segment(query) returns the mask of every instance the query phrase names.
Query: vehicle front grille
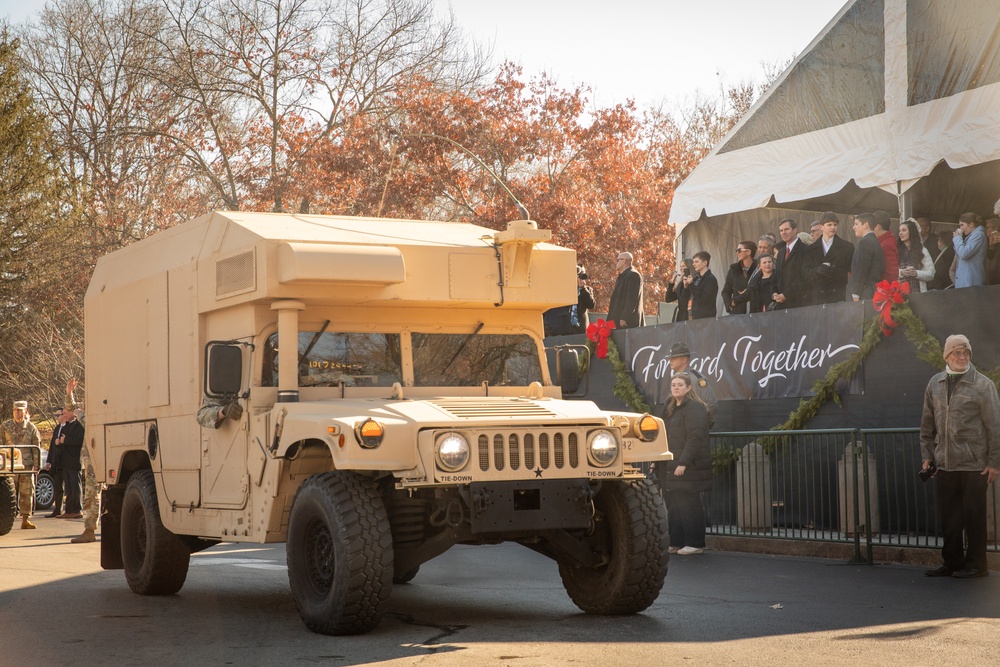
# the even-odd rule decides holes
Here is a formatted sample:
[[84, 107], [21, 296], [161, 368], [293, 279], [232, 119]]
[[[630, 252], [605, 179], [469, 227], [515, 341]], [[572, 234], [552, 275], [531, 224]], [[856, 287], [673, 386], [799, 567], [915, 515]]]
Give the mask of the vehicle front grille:
[[584, 438], [577, 431], [546, 431], [538, 433], [504, 432], [484, 433], [478, 434], [478, 459], [480, 471], [526, 470], [575, 469], [580, 468], [580, 446]]

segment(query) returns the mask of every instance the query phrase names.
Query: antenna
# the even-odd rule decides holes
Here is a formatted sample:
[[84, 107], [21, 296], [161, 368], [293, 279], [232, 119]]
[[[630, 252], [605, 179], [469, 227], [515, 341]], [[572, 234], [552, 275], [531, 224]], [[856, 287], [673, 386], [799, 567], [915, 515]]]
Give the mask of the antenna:
[[519, 214], [525, 220], [531, 220], [530, 215], [528, 211], [507, 186], [488, 165], [472, 152], [460, 143], [447, 137], [431, 133], [405, 133], [401, 136], [408, 137], [412, 137], [431, 138], [443, 141], [461, 150], [475, 161], [495, 180], [511, 199], [517, 207]]

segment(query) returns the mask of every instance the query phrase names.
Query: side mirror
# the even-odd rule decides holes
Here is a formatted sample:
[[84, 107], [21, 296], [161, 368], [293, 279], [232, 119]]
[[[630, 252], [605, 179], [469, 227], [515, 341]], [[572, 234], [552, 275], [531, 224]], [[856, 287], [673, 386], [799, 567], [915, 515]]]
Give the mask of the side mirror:
[[557, 359], [556, 364], [559, 384], [562, 390], [563, 396], [576, 393], [579, 388], [580, 380], [580, 369], [579, 356], [576, 350], [564, 348], [557, 351]]
[[233, 344], [212, 341], [206, 347], [206, 358], [205, 395], [214, 398], [230, 398], [239, 395], [242, 385], [242, 370], [243, 362], [241, 346]]

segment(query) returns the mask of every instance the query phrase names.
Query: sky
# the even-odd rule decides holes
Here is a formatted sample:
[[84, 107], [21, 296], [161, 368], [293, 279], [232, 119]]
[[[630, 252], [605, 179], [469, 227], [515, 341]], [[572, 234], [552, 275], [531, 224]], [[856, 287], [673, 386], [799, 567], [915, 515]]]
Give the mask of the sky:
[[[591, 88], [594, 102], [603, 107], [633, 99], [640, 108], [661, 103], [673, 108], [686, 106], [698, 93], [715, 98], [724, 87], [745, 81], [763, 81], [765, 65], [782, 65], [803, 50], [849, 0], [501, 0], [432, 0], [442, 17], [453, 11], [457, 23], [468, 35], [493, 48], [495, 62], [510, 60], [519, 63], [528, 77], [546, 71], [565, 89], [581, 83]], [[0, 16], [18, 22], [39, 11], [45, 0], [0, 0]]]
[[699, 92], [707, 97], [716, 97], [724, 86], [746, 81], [764, 81], [764, 64], [782, 65], [803, 51], [849, 0], [506, 0], [497, 3], [484, 0], [433, 0], [445, 14], [450, 6], [459, 26], [478, 39], [493, 45], [495, 59], [518, 61], [528, 76], [543, 71], [553, 74], [563, 88], [583, 83], [591, 88], [598, 106], [610, 106], [632, 98], [640, 108], [662, 102], [669, 106], [683, 106]]

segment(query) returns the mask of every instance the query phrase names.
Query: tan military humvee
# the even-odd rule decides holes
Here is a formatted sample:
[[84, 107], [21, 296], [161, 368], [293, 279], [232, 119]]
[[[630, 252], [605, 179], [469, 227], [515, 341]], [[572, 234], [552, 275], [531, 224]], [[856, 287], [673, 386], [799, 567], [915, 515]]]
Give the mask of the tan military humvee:
[[[220, 541], [287, 542], [288, 578], [303, 621], [314, 631], [335, 635], [368, 631], [380, 621], [393, 583], [408, 582], [423, 563], [455, 545], [516, 541], [556, 560], [567, 591], [581, 610], [601, 614], [634, 613], [649, 607], [662, 587], [667, 567], [665, 510], [656, 489], [640, 472], [638, 462], [670, 459], [662, 421], [648, 415], [603, 412], [590, 402], [564, 400], [549, 376], [542, 339], [542, 311], [576, 301], [575, 252], [548, 244], [551, 234], [528, 221], [512, 222], [503, 233], [468, 224], [230, 212], [216, 213], [179, 225], [100, 259], [86, 297], [87, 434], [99, 480], [106, 483], [101, 565], [124, 570], [131, 589], [140, 594], [170, 594], [182, 588], [191, 553]], [[220, 407], [238, 401], [243, 415], [206, 429], [195, 420], [205, 398], [211, 426]]]

